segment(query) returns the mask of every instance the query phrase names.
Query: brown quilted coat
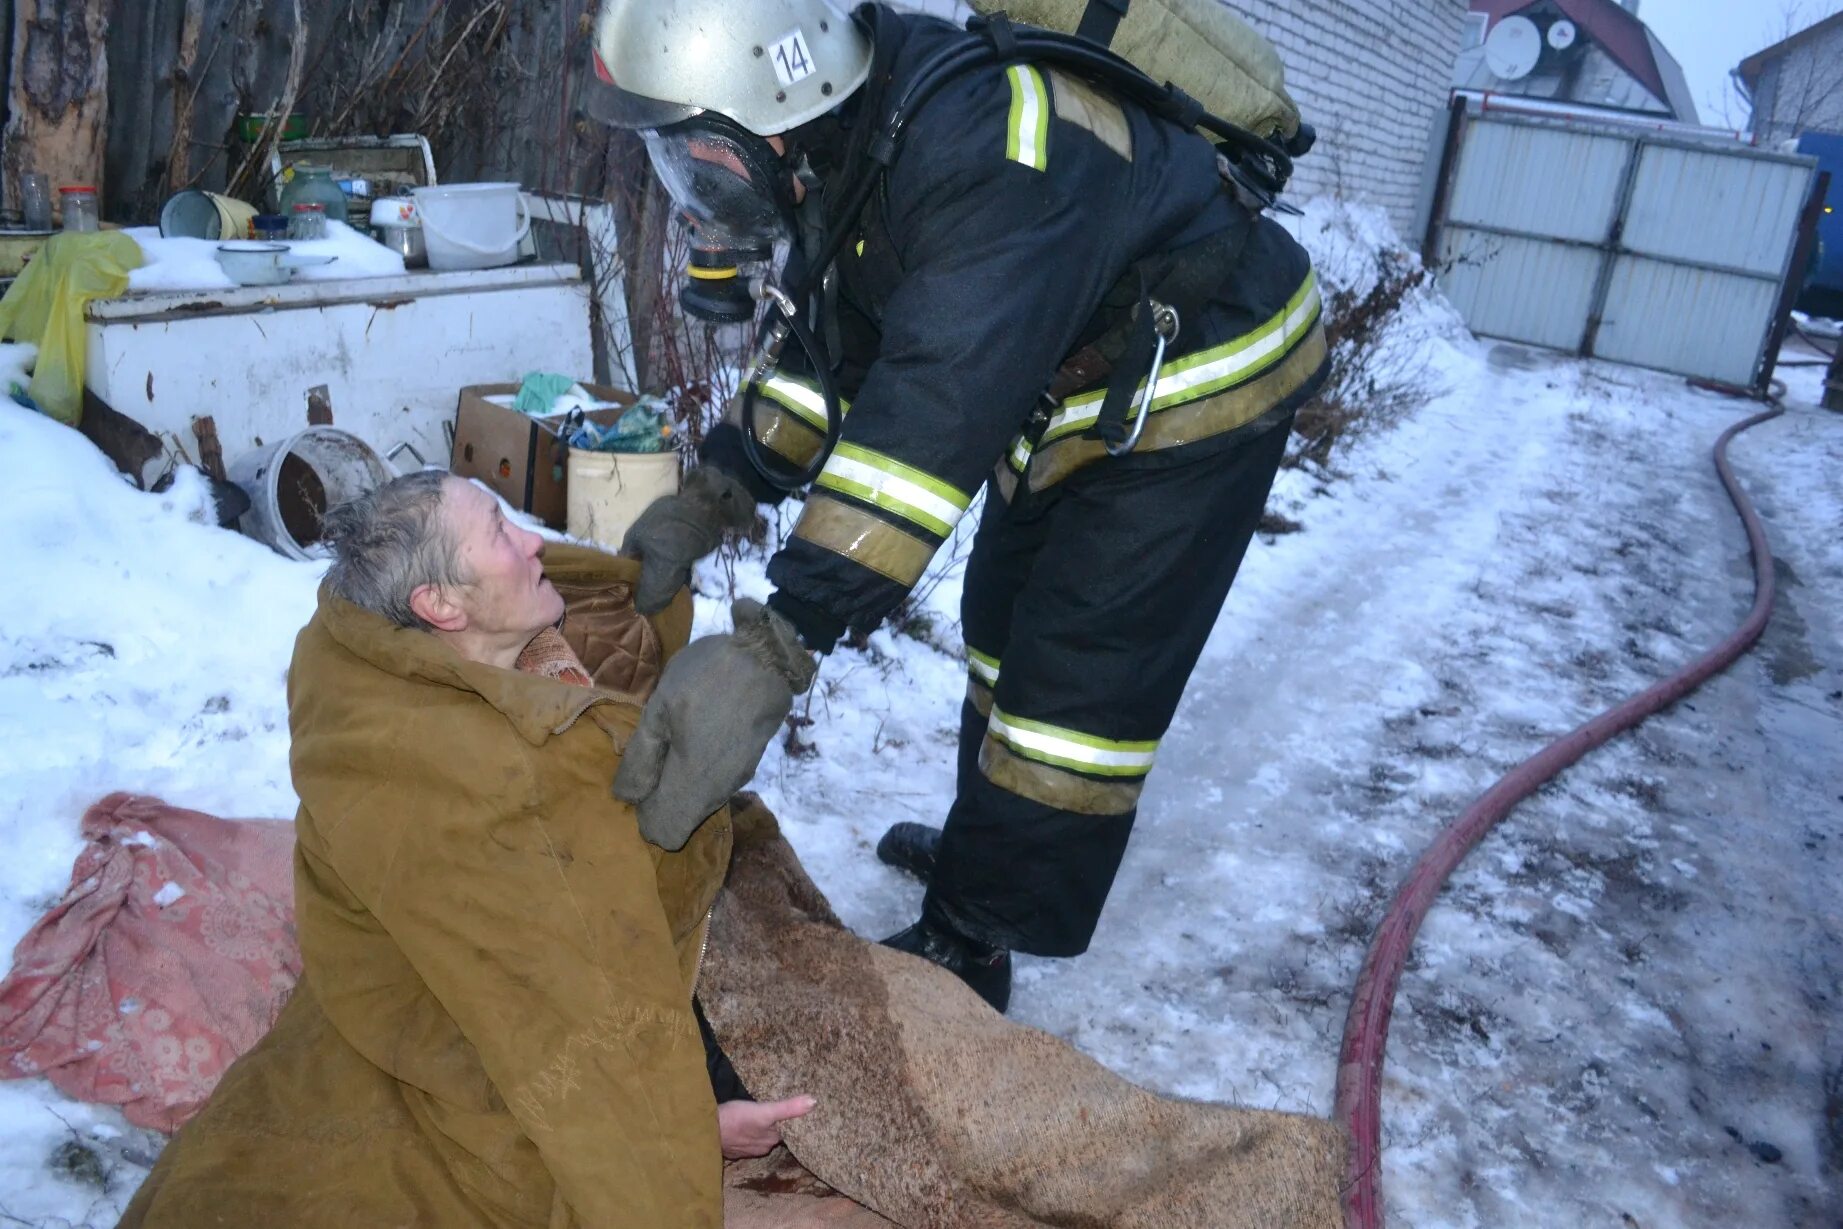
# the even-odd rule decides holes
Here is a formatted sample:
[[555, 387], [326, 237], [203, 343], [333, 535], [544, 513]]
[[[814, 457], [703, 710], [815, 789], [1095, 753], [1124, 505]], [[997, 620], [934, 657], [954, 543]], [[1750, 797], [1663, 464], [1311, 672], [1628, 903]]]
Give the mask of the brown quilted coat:
[[306, 975], [271, 1034], [228, 1072], [210, 1103], [168, 1149], [124, 1217], [126, 1226], [281, 1226], [704, 1227], [722, 1223], [721, 1168], [713, 1100], [690, 1000], [731, 839], [727, 810], [710, 819], [679, 854], [642, 842], [632, 810], [608, 792], [619, 753], [664, 662], [689, 636], [688, 595], [651, 622], [634, 613], [628, 594], [638, 566], [588, 549], [552, 547], [545, 567], [571, 607], [564, 632], [598, 683], [596, 691], [464, 661], [429, 634], [402, 629], [322, 593], [319, 610], [297, 640], [289, 685], [293, 780], [303, 804], [297, 818], [296, 907]]

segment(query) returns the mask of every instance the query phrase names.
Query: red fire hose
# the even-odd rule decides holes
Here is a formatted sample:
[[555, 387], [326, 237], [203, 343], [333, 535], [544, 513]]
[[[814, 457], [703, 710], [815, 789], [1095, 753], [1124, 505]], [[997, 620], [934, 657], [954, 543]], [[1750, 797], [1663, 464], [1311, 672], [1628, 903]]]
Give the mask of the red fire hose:
[[1754, 568], [1755, 598], [1750, 614], [1736, 631], [1680, 672], [1649, 687], [1555, 741], [1505, 775], [1470, 806], [1414, 865], [1373, 937], [1356, 984], [1341, 1046], [1334, 1116], [1349, 1131], [1351, 1154], [1344, 1200], [1346, 1229], [1380, 1229], [1382, 1225], [1380, 1108], [1383, 1061], [1392, 1009], [1405, 960], [1420, 926], [1446, 879], [1483, 837], [1521, 801], [1597, 747], [1681, 699], [1736, 660], [1760, 637], [1767, 623], [1774, 596], [1774, 566], [1769, 546], [1755, 510], [1733, 475], [1725, 452], [1733, 436], [1784, 413], [1777, 407], [1734, 424], [1721, 435], [1714, 446], [1714, 466], [1746, 529]]

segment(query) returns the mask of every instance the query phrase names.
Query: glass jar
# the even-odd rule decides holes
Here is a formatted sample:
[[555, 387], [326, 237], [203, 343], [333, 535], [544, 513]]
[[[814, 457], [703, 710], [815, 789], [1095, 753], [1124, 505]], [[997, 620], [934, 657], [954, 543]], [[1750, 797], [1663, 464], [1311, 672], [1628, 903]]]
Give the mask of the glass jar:
[[96, 188], [89, 186], [70, 186], [60, 189], [63, 228], [66, 233], [91, 233], [100, 230], [99, 209]]
[[294, 205], [289, 216], [287, 236], [291, 240], [309, 241], [327, 238], [327, 217], [324, 205], [316, 202], [302, 202]]
[[22, 220], [24, 228], [29, 231], [50, 231], [52, 224], [51, 197], [48, 177], [44, 173], [22, 172], [19, 177]]
[[349, 220], [346, 196], [332, 177], [330, 166], [297, 163], [291, 167], [292, 177], [281, 195], [281, 211], [292, 218], [294, 206], [301, 203], [317, 203], [323, 206], [323, 217], [342, 222]]

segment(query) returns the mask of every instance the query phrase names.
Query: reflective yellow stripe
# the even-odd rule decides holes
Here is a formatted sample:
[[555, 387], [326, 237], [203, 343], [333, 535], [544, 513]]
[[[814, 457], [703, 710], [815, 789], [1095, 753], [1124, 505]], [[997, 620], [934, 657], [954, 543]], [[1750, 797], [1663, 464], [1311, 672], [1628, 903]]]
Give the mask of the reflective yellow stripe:
[[1021, 475], [1025, 471], [1033, 451], [1031, 443], [1021, 434], [1016, 437], [1007, 458], [1008, 463], [1015, 472]]
[[[1321, 303], [1315, 274], [1309, 274], [1289, 303], [1258, 329], [1217, 346], [1190, 354], [1164, 365], [1150, 409], [1154, 413], [1193, 401], [1249, 380], [1275, 364], [1318, 320]], [[1070, 397], [1049, 423], [1038, 447], [1086, 430], [1097, 420], [1107, 390], [1100, 389]]]
[[1011, 102], [1008, 116], [1006, 158], [1039, 171], [1046, 170], [1050, 109], [1048, 96], [1041, 73], [1027, 65], [1013, 65], [1006, 70], [1011, 93]]
[[988, 687], [995, 687], [1000, 669], [1000, 660], [968, 646], [966, 651], [969, 673]]
[[936, 548], [859, 508], [817, 494], [809, 498], [792, 535], [842, 556], [903, 586], [911, 587], [921, 578]]
[[[1151, 415], [1136, 451], [1142, 453], [1181, 446], [1243, 427], [1298, 393], [1322, 369], [1328, 349], [1322, 324], [1315, 324], [1302, 340], [1281, 362], [1256, 378], [1222, 392]], [[1041, 491], [1080, 469], [1106, 457], [1103, 442], [1074, 435], [1038, 449], [1030, 464], [1027, 481], [1030, 492]]]
[[[827, 429], [824, 395], [815, 383], [783, 373], [777, 373], [757, 384], [758, 394], [782, 406], [821, 433]], [[849, 413], [849, 402], [841, 398], [840, 405], [841, 415]]]
[[1090, 815], [1116, 815], [1128, 813], [1137, 805], [1144, 783], [1143, 777], [1100, 780], [1020, 757], [991, 735], [989, 728], [979, 753], [979, 768], [989, 781], [1010, 793], [1066, 811]]
[[1025, 758], [1075, 771], [1110, 777], [1144, 777], [1152, 768], [1158, 744], [1157, 740], [1137, 741], [1107, 739], [1042, 722], [1014, 717], [995, 707], [989, 717], [989, 735], [1006, 745], [1012, 752]]
[[816, 485], [854, 497], [901, 517], [943, 538], [949, 536], [970, 502], [970, 495], [935, 477], [877, 451], [841, 441], [827, 461]]

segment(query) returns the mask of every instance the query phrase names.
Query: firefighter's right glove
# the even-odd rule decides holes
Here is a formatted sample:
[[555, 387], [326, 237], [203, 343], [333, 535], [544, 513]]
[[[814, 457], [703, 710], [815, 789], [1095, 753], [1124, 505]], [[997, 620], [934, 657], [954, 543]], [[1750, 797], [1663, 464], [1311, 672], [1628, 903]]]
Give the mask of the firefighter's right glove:
[[641, 514], [624, 537], [620, 553], [641, 559], [642, 571], [635, 593], [635, 605], [642, 614], [653, 615], [668, 606], [677, 592], [688, 583], [692, 566], [719, 545], [726, 530], [747, 531], [753, 523], [755, 505], [750, 492], [738, 481], [715, 466], [699, 466], [688, 474], [679, 493], [654, 500]]
[[637, 806], [641, 835], [667, 850], [680, 850], [698, 826], [751, 779], [768, 744], [790, 712], [794, 696], [809, 688], [818, 665], [785, 619], [754, 600], [741, 599], [732, 606], [733, 632], [695, 640], [670, 661], [643, 712], [614, 781], [613, 794]]

